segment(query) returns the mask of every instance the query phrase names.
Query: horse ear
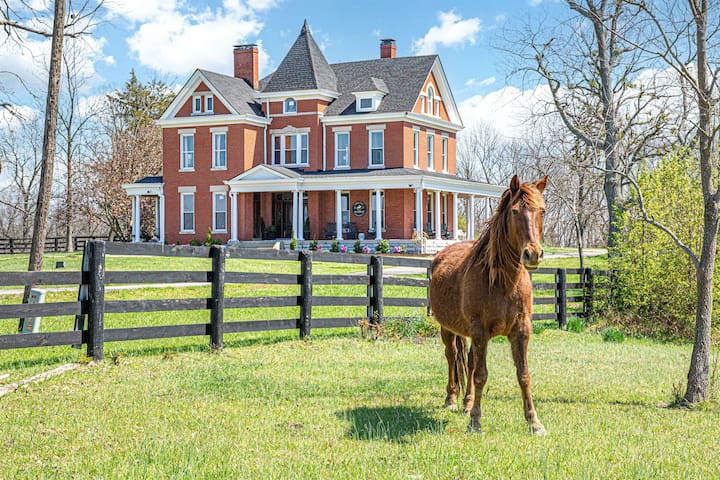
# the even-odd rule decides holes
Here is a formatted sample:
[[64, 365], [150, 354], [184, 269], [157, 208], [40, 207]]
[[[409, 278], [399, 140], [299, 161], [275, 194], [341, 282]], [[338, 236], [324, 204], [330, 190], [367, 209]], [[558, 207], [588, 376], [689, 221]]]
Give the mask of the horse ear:
[[520, 189], [521, 183], [519, 178], [518, 175], [514, 175], [511, 180], [510, 182], [510, 186], [509, 187], [513, 195]]
[[541, 179], [536, 182], [536, 188], [542, 193], [546, 187], [548, 179], [548, 174]]

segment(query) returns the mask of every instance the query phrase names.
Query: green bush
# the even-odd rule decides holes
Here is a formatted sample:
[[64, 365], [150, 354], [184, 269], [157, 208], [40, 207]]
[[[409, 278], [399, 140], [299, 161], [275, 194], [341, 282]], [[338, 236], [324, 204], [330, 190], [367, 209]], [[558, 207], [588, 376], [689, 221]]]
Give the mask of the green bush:
[[[636, 193], [632, 190], [630, 201], [620, 216], [619, 233], [616, 238], [617, 247], [610, 252], [609, 265], [613, 273], [611, 294], [607, 299], [608, 317], [625, 331], [632, 334], [661, 338], [692, 338], [694, 334], [694, 317], [696, 297], [695, 270], [693, 263], [668, 235], [643, 220]], [[699, 254], [702, 241], [703, 203], [698, 162], [690, 148], [681, 148], [661, 159], [653, 168], [644, 167], [638, 174], [637, 181], [642, 191], [646, 209], [651, 217], [671, 229], [684, 244]], [[716, 306], [714, 316], [719, 313]]]
[[620, 331], [614, 328], [610, 327], [609, 328], [603, 329], [601, 333], [603, 341], [607, 342], [622, 343], [625, 339], [625, 335]]
[[333, 252], [339, 252], [340, 250], [340, 246], [338, 241], [333, 241], [331, 244], [330, 251]]
[[566, 324], [566, 330], [570, 332], [575, 332], [577, 333], [585, 331], [585, 324], [584, 320], [578, 317], [571, 317]]
[[378, 241], [376, 248], [376, 252], [386, 254], [390, 252], [390, 248], [389, 243], [387, 240], [383, 239]]
[[356, 240], [353, 246], [353, 251], [356, 253], [362, 253], [362, 245], [360, 240]]
[[199, 240], [194, 238], [189, 241], [189, 245], [192, 246], [201, 246], [204, 244]]
[[290, 250], [296, 250], [297, 246], [297, 242], [296, 238], [292, 238], [289, 245]]

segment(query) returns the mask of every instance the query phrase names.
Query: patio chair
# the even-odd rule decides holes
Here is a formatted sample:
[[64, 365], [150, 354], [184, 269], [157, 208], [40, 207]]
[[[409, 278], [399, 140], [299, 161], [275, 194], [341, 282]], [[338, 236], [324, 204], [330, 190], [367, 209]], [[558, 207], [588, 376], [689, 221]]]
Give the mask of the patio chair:
[[337, 233], [336, 222], [329, 222], [328, 221], [326, 230], [322, 236], [326, 239], [333, 239], [337, 237]]

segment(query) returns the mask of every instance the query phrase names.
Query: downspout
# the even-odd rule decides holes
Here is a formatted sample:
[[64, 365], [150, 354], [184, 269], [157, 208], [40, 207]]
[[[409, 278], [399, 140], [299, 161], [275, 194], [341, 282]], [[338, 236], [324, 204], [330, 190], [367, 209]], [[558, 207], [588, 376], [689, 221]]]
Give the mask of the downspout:
[[[263, 150], [264, 157], [263, 158], [264, 164], [266, 165], [268, 164], [267, 151], [267, 142], [268, 138], [267, 133], [267, 128], [268, 124], [266, 123], [264, 127]], [[269, 99], [266, 99], [266, 119], [271, 120], [269, 113]]]
[[322, 126], [322, 170], [326, 172], [326, 126], [322, 120], [322, 118], [321, 117], [320, 122]]

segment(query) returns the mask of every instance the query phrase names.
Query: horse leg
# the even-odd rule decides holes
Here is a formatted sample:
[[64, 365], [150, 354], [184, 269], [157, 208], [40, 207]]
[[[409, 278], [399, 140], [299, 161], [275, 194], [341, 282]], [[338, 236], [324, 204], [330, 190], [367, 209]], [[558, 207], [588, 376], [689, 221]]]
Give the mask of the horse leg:
[[471, 352], [473, 353], [473, 358], [472, 362], [474, 369], [472, 380], [474, 384], [475, 393], [470, 414], [470, 422], [468, 430], [472, 432], [481, 433], [481, 402], [483, 390], [488, 376], [486, 361], [488, 339], [484, 336], [473, 336]]
[[447, 394], [445, 401], [445, 407], [451, 410], [456, 410], [457, 406], [458, 380], [456, 371], [457, 349], [456, 343], [455, 341], [456, 335], [445, 328], [441, 327], [441, 337], [445, 346], [445, 354], [448, 365], [448, 381], [446, 390]]
[[467, 378], [466, 391], [465, 397], [463, 402], [465, 414], [469, 414], [473, 404], [474, 400], [475, 393], [474, 380], [473, 382], [474, 374], [474, 354], [472, 344], [471, 345], [468, 356], [468, 360], [466, 378]]
[[533, 403], [530, 386], [530, 376], [527, 359], [527, 353], [529, 338], [529, 332], [521, 332], [513, 335], [510, 339], [511, 347], [518, 380], [522, 394], [525, 418], [530, 426], [530, 430], [533, 435], [544, 435], [547, 433], [545, 429], [538, 419]]

